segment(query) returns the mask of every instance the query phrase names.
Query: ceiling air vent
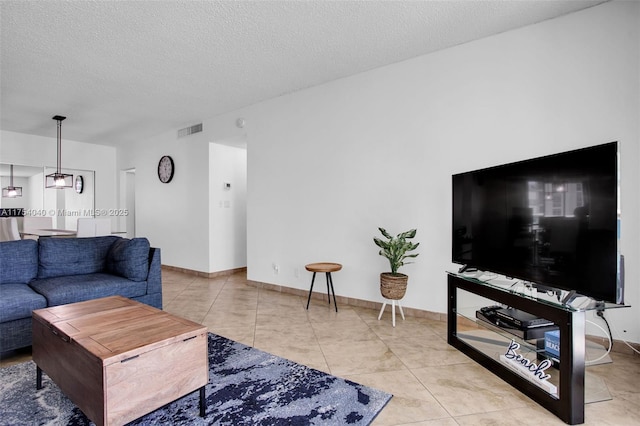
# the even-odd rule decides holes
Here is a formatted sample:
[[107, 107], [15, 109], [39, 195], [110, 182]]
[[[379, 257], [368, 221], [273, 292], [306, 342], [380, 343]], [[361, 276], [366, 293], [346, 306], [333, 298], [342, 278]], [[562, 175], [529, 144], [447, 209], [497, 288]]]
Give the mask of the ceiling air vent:
[[203, 129], [202, 123], [200, 123], [195, 125], [178, 130], [178, 136], [179, 138], [183, 137], [188, 136], [195, 133], [202, 132], [202, 127]]

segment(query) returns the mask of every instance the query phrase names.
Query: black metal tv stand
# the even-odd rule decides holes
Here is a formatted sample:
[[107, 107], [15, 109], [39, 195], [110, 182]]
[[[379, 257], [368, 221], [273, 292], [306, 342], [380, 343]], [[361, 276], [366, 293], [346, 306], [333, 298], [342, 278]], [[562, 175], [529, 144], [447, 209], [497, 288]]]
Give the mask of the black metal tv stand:
[[[449, 343], [547, 409], [568, 424], [584, 424], [584, 408], [586, 400], [596, 401], [591, 394], [585, 399], [585, 366], [586, 344], [585, 334], [586, 312], [630, 306], [600, 302], [562, 290], [540, 291], [533, 285], [504, 277], [486, 275], [481, 272], [464, 274], [448, 271], [448, 325], [447, 338]], [[529, 333], [492, 323], [478, 314], [484, 306], [503, 305], [522, 311], [539, 318], [551, 321], [551, 325], [545, 322], [546, 326], [559, 331], [559, 355], [548, 353], [545, 348], [544, 338], [540, 339], [540, 333]], [[553, 368], [548, 368], [549, 380], [542, 383], [514, 366], [509, 360], [505, 361], [505, 351], [512, 343], [516, 343], [524, 356], [538, 364], [549, 359], [553, 362]]]
[[[541, 300], [534, 297], [520, 294], [508, 287], [502, 287], [460, 274], [448, 272], [448, 343], [461, 351], [553, 413], [568, 424], [580, 424], [584, 422], [585, 393], [585, 310], [577, 310], [552, 300]], [[472, 338], [465, 338], [462, 332], [458, 332], [458, 324], [472, 321], [469, 315], [462, 313], [458, 307], [459, 291], [470, 293], [529, 313], [538, 317], [550, 320], [560, 329], [560, 351], [558, 369], [556, 373], [557, 393], [553, 394], [540, 387], [530, 380], [515, 372], [493, 355], [482, 351]], [[536, 350], [536, 345], [514, 336], [513, 339]], [[489, 324], [486, 329], [486, 333], [494, 333]], [[482, 329], [485, 325], [480, 320], [477, 326]]]

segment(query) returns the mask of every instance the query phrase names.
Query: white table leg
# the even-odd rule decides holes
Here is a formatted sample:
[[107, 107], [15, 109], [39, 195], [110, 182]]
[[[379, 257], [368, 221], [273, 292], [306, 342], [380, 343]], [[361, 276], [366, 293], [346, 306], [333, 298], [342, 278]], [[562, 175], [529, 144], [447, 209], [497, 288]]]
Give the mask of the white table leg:
[[386, 300], [385, 302], [384, 302], [379, 314], [378, 319], [379, 320], [380, 320], [385, 308], [387, 304]]
[[[398, 307], [403, 320], [405, 320], [405, 316], [401, 305], [399, 300], [391, 300], [392, 312], [392, 323], [393, 327], [395, 327], [396, 321], [395, 322], [396, 312], [396, 303]], [[389, 299], [385, 299], [385, 300], [380, 311], [378, 316], [378, 320], [380, 320], [387, 305]]]
[[392, 324], [394, 328], [395, 326], [395, 312], [396, 300], [392, 300]]

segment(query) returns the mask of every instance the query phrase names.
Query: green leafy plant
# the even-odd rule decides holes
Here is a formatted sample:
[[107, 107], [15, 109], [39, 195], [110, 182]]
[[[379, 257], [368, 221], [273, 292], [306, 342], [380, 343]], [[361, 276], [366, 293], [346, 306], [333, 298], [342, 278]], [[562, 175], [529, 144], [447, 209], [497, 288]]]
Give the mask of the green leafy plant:
[[376, 237], [373, 238], [375, 244], [381, 248], [379, 254], [389, 260], [392, 274], [397, 275], [400, 267], [413, 262], [405, 262], [405, 259], [417, 257], [419, 253], [407, 254], [407, 253], [416, 249], [420, 243], [413, 243], [407, 240], [414, 238], [416, 234], [416, 229], [414, 229], [401, 233], [396, 236], [392, 236], [384, 228], [378, 228], [387, 241], [381, 239]]

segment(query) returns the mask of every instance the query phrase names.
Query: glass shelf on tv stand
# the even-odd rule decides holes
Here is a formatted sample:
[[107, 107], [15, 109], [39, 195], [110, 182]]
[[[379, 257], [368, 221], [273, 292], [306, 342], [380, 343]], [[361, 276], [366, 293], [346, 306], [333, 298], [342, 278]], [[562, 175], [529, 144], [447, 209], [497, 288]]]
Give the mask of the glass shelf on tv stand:
[[[480, 351], [490, 358], [498, 360], [510, 343], [514, 341], [519, 344], [517, 352], [529, 359], [539, 364], [544, 358], [553, 361], [553, 367], [544, 371], [550, 376], [547, 382], [559, 388], [560, 371], [558, 367], [560, 361], [558, 357], [550, 354], [540, 345], [540, 341], [544, 342], [544, 338], [525, 339], [502, 328], [474, 317], [475, 310], [468, 308], [458, 308], [458, 338]], [[586, 362], [584, 396], [585, 404], [613, 399], [603, 379], [597, 375], [589, 372], [590, 363], [588, 358], [603, 359], [596, 364], [611, 362], [603, 346], [586, 340]]]
[[[581, 404], [611, 399], [606, 385], [597, 375], [588, 373], [584, 368], [590, 365], [589, 358], [597, 359], [608, 351], [603, 347], [592, 349], [591, 342], [585, 341], [585, 316], [589, 310], [619, 308], [627, 305], [604, 304], [582, 297], [573, 298], [569, 303], [564, 303], [569, 292], [556, 290], [552, 291], [541, 291], [525, 282], [482, 272], [466, 273], [449, 272], [448, 342], [525, 393], [570, 424], [581, 423], [584, 413]], [[479, 318], [476, 313], [480, 308], [494, 305], [519, 309], [539, 317], [551, 320], [559, 328], [561, 335], [569, 336], [568, 349], [555, 359], [538, 346], [544, 342], [544, 337], [530, 339]], [[505, 368], [499, 361], [511, 341], [519, 343], [518, 352], [532, 360], [552, 359], [555, 363], [553, 369], [548, 369], [551, 376], [549, 382], [557, 387], [558, 393], [535, 391], [525, 384], [528, 380], [514, 380], [504, 373]], [[579, 377], [583, 377], [583, 383], [578, 380], [577, 385], [570, 385]], [[581, 346], [588, 351], [575, 349]], [[595, 356], [585, 358], [591, 353]]]
[[529, 282], [515, 278], [511, 278], [491, 272], [478, 271], [458, 273], [449, 271], [448, 273], [470, 281], [497, 289], [516, 295], [533, 300], [537, 302], [564, 309], [568, 311], [582, 311], [605, 310], [629, 307], [629, 305], [598, 301], [592, 298], [575, 293], [560, 289], [539, 286], [534, 283]]

